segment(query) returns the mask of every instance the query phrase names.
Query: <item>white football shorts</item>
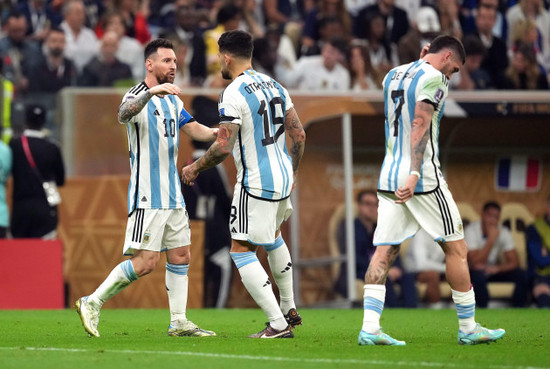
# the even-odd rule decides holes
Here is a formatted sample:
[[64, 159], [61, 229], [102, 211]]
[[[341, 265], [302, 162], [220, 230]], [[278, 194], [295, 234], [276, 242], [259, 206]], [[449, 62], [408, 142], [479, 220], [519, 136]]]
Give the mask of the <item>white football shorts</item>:
[[147, 250], [161, 252], [171, 249], [191, 245], [189, 218], [185, 208], [179, 208], [177, 209], [136, 209], [128, 219], [124, 246], [123, 255], [133, 255], [135, 250]]
[[235, 187], [231, 209], [229, 224], [232, 239], [246, 241], [259, 246], [274, 244], [276, 238], [275, 235], [281, 224], [289, 218], [293, 210], [290, 198], [278, 201], [271, 201], [258, 199], [250, 196], [238, 182]]
[[444, 243], [448, 241], [456, 241], [464, 238], [463, 226], [459, 211], [447, 185], [443, 184], [433, 192], [425, 194], [416, 195], [403, 204], [395, 204], [397, 198], [394, 194], [379, 192], [378, 221], [375, 231], [373, 244], [377, 246], [382, 245], [397, 245], [414, 236], [421, 227], [438, 243]]

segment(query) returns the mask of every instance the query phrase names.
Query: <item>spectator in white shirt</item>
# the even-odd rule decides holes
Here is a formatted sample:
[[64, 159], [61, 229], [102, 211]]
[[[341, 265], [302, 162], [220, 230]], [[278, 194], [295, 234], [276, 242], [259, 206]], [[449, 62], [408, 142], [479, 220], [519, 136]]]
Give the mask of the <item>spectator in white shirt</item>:
[[501, 209], [499, 204], [495, 202], [487, 202], [483, 207], [480, 221], [470, 223], [465, 229], [464, 237], [468, 246], [468, 259], [472, 284], [474, 288], [477, 307], [487, 307], [489, 299], [489, 293], [487, 287], [487, 282], [513, 282], [515, 286], [512, 301], [513, 307], [524, 307], [527, 297], [527, 277], [525, 271], [520, 268], [518, 254], [510, 231], [499, 224]]
[[350, 87], [350, 75], [348, 70], [342, 64], [345, 59], [347, 45], [345, 41], [340, 39], [332, 39], [324, 44], [320, 55], [305, 57], [299, 59], [288, 79], [289, 87], [302, 90], [315, 91], [349, 91]]
[[92, 30], [84, 26], [86, 14], [84, 5], [82, 0], [68, 0], [63, 7], [63, 14], [64, 20], [61, 24], [61, 27], [65, 33], [66, 37], [66, 42], [65, 55], [73, 61], [78, 73], [81, 73], [85, 65], [95, 56], [99, 54], [99, 44], [95, 34]]

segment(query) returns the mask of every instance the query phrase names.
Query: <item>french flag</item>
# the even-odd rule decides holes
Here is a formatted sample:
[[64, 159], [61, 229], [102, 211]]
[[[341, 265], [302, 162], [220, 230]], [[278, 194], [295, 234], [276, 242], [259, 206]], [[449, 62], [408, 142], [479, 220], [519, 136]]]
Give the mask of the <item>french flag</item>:
[[506, 157], [500, 158], [497, 163], [496, 172], [496, 184], [497, 190], [504, 191], [524, 192], [525, 191], [535, 191], [539, 189], [541, 181], [541, 163], [539, 158], [535, 158], [519, 155], [518, 156]]

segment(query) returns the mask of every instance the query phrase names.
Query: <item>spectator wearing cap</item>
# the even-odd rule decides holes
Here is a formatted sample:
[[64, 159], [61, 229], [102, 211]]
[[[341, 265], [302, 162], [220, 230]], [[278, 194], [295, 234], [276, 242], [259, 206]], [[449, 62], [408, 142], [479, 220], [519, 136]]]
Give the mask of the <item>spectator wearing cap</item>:
[[35, 238], [52, 239], [56, 237], [58, 220], [57, 206], [49, 204], [44, 183], [48, 183], [49, 188], [55, 185], [62, 186], [65, 180], [65, 174], [63, 161], [59, 147], [48, 139], [43, 130], [46, 117], [46, 111], [42, 105], [30, 104], [25, 108], [26, 128], [21, 137], [13, 138], [10, 143], [13, 156], [13, 164], [12, 169], [13, 185], [11, 227], [11, 233], [14, 238]]
[[439, 19], [435, 10], [431, 7], [421, 7], [417, 13], [416, 20], [409, 31], [398, 43], [398, 56], [400, 64], [406, 64], [415, 61], [419, 58], [419, 50], [437, 36], [441, 30]]
[[347, 52], [347, 45], [344, 40], [335, 38], [330, 40], [324, 44], [320, 55], [303, 57], [299, 59], [288, 79], [288, 84], [290, 88], [311, 91], [349, 91], [350, 87], [350, 76], [349, 72], [342, 64], [345, 60]]

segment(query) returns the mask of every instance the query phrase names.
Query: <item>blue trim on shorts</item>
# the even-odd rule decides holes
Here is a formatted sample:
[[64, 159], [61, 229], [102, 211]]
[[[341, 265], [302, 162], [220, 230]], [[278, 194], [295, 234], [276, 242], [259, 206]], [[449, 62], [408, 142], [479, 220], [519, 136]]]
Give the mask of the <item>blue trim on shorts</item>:
[[259, 262], [259, 261], [255, 252], [250, 251], [248, 252], [230, 252], [230, 255], [235, 264], [238, 269], [248, 264], [255, 262]]
[[275, 241], [273, 243], [263, 244], [262, 245], [267, 252], [270, 252], [284, 245], [285, 243], [285, 242], [282, 237], [282, 235], [279, 235]]
[[406, 238], [399, 242], [389, 242], [373, 243], [373, 246], [383, 246], [388, 245], [392, 246], [395, 245], [399, 245], [406, 241], [406, 240], [411, 238], [415, 236], [415, 234], [408, 236]]

